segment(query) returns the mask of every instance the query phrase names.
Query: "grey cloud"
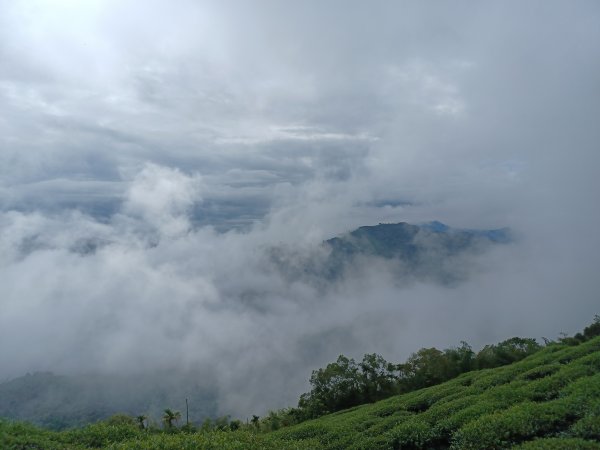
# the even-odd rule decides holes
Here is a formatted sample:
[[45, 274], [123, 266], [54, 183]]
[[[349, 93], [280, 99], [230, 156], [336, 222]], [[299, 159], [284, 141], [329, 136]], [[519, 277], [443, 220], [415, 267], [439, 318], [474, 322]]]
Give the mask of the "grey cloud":
[[[550, 335], [578, 330], [597, 310], [599, 240], [597, 230], [598, 104], [600, 8], [594, 1], [440, 5], [390, 2], [200, 2], [54, 2], [41, 0], [0, 5], [0, 353], [5, 377], [33, 370], [77, 371], [212, 365], [220, 383], [220, 406], [224, 412], [244, 413], [291, 404], [305, 387], [311, 370], [343, 353], [379, 352], [398, 361], [420, 346], [445, 346], [463, 339], [478, 345], [517, 334]], [[297, 256], [311, 253], [321, 241], [362, 225], [405, 220], [414, 223], [435, 219], [466, 228], [510, 226], [519, 236], [518, 244], [468, 260], [469, 280], [453, 289], [418, 282], [399, 287], [388, 268], [376, 266], [324, 293], [311, 283], [286, 281], [263, 257], [272, 245], [290, 246]]]

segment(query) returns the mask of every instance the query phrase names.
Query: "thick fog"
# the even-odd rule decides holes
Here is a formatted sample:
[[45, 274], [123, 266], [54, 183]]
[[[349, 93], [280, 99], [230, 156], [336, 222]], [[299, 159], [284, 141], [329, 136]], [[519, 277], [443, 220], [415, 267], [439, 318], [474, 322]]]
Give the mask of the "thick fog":
[[[600, 164], [600, 6], [596, 1], [474, 3], [311, 1], [302, 2], [26, 0], [0, 3], [0, 380], [43, 369], [59, 373], [132, 373], [179, 369], [210, 373], [221, 412], [242, 415], [293, 405], [306, 389], [310, 372], [344, 353], [355, 358], [372, 351], [398, 362], [423, 346], [447, 347], [465, 339], [476, 347], [513, 336], [550, 337], [578, 331], [600, 312], [599, 168]], [[271, 248], [284, 248], [292, 265], [322, 254], [321, 242], [362, 225], [402, 221], [418, 223], [437, 219], [457, 228], [511, 228], [516, 241], [481, 254], [467, 255], [455, 270], [465, 273], [464, 281], [451, 286], [398, 279], [386, 263], [371, 263], [331, 285], [285, 277], [269, 257]]]

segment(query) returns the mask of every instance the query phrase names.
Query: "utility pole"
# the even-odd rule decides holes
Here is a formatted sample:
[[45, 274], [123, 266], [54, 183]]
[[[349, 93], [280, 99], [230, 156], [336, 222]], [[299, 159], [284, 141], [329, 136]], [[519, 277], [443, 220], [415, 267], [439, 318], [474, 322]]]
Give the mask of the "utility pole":
[[186, 403], [186, 425], [189, 425], [189, 411], [188, 404], [188, 400], [187, 398], [185, 399]]

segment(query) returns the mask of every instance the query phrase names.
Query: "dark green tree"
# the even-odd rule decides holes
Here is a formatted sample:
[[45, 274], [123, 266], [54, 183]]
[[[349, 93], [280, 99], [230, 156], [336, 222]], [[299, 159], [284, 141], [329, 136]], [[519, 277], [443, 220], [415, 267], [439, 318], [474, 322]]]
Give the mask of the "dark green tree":
[[201, 431], [206, 432], [212, 431], [214, 428], [213, 420], [209, 417], [207, 417], [202, 423], [201, 427]]
[[227, 430], [229, 427], [230, 417], [229, 415], [225, 415], [217, 418], [214, 423], [214, 429], [218, 430], [223, 431]]
[[241, 420], [235, 419], [229, 423], [229, 427], [231, 431], [235, 431], [241, 428], [242, 424]]
[[477, 369], [492, 368], [512, 363], [520, 360], [536, 352], [543, 347], [534, 339], [528, 338], [513, 337], [494, 345], [487, 345], [478, 353], [475, 359], [475, 365]]
[[299, 406], [306, 412], [309, 417], [317, 417], [323, 414], [334, 412], [343, 409], [360, 404], [361, 397], [360, 392], [359, 368], [354, 360], [340, 355], [336, 362], [329, 364], [324, 368], [313, 371], [310, 380], [312, 390], [308, 393], [304, 394], [300, 397]]
[[577, 333], [573, 338], [578, 342], [583, 342], [600, 335], [600, 315], [595, 315], [593, 323], [588, 326], [584, 328], [583, 333]]
[[437, 384], [448, 379], [450, 372], [450, 365], [445, 353], [435, 348], [422, 348], [417, 352], [412, 354], [405, 363], [398, 366], [402, 379], [403, 390], [412, 390]]
[[136, 418], [139, 428], [143, 430], [146, 429], [146, 424], [147, 416], [145, 415], [137, 415]]
[[122, 413], [118, 413], [111, 416], [105, 420], [106, 424], [115, 426], [128, 425], [135, 425], [136, 422], [134, 418], [126, 414]]
[[359, 365], [360, 369], [360, 375], [359, 380], [361, 391], [361, 399], [363, 403], [374, 402], [398, 393], [398, 384], [399, 378], [396, 365], [389, 363], [380, 355], [374, 353], [372, 354], [365, 354], [362, 361]]
[[475, 354], [469, 344], [465, 341], [461, 341], [460, 346], [451, 348], [444, 351], [445, 356], [448, 361], [448, 371], [447, 375], [451, 378], [474, 369], [475, 363]]
[[163, 423], [164, 423], [166, 428], [171, 429], [173, 426], [173, 421], [178, 422], [178, 421], [181, 417], [181, 413], [178, 411], [174, 411], [168, 408], [164, 410], [164, 413], [162, 417]]

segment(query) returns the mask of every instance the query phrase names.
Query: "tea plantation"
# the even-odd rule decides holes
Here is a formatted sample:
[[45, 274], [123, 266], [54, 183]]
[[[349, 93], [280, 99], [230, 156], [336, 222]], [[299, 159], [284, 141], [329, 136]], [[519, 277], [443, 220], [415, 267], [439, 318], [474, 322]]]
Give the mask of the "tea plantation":
[[22, 423], [0, 422], [0, 449], [75, 449], [98, 448], [122, 449], [434, 449], [600, 449], [600, 336], [579, 344], [553, 343], [527, 358], [507, 366], [465, 373], [450, 381], [434, 386], [332, 414], [270, 432], [260, 432], [247, 425], [236, 431], [204, 431], [186, 432], [175, 429], [170, 432], [159, 430], [142, 430], [132, 421], [106, 421], [69, 431], [53, 432]]

